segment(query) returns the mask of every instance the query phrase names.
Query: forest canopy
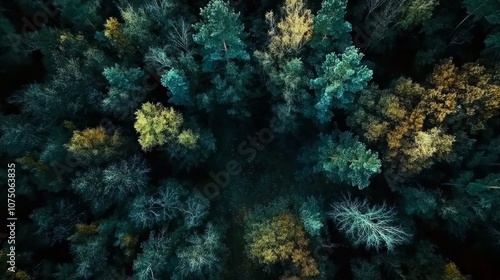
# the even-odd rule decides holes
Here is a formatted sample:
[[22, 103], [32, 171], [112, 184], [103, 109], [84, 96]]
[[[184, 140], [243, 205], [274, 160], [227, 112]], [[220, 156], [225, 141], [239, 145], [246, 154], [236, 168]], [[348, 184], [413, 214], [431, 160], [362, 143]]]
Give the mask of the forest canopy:
[[36, 279], [151, 279], [242, 279], [316, 280], [339, 279], [367, 280], [436, 280], [499, 279], [500, 249], [500, 1], [496, 0], [145, 0], [21, 0], [0, 2], [0, 178], [3, 186], [0, 196], [8, 209], [7, 229], [0, 231], [1, 279], [23, 280]]

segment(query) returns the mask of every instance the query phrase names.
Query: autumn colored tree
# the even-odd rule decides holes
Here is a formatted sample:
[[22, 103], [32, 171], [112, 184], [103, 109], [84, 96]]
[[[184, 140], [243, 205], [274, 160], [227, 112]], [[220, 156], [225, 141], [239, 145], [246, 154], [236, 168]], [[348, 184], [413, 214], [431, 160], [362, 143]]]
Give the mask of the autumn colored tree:
[[493, 73], [484, 67], [476, 63], [468, 63], [459, 68], [454, 65], [451, 59], [447, 59], [437, 66], [435, 68], [429, 79], [431, 84], [436, 92], [432, 91], [428, 98], [432, 105], [431, 109], [436, 117], [437, 121], [444, 119], [443, 115], [449, 112], [446, 110], [453, 110], [446, 122], [453, 129], [460, 128], [470, 133], [475, 133], [484, 129], [484, 125], [487, 120], [499, 114], [500, 102], [500, 87], [498, 79], [494, 77]]
[[247, 253], [250, 259], [259, 263], [266, 265], [271, 265], [283, 262], [287, 263], [298, 270], [298, 274], [295, 276], [309, 278], [319, 275], [318, 265], [312, 257], [308, 247], [309, 241], [303, 226], [298, 218], [286, 209], [287, 200], [275, 200], [269, 204], [262, 207], [257, 206], [250, 215], [246, 218], [245, 239], [247, 243]]
[[415, 174], [426, 168], [430, 168], [435, 162], [446, 161], [451, 161], [457, 157], [454, 149], [458, 136], [462, 137], [463, 133], [474, 134], [484, 128], [484, 123], [489, 119], [498, 114], [500, 88], [485, 68], [477, 64], [467, 64], [458, 69], [450, 60], [445, 60], [440, 65], [436, 66], [426, 85], [421, 85], [413, 82], [409, 79], [400, 79], [395, 82], [392, 88], [384, 90], [372, 89], [361, 94], [350, 121], [356, 126], [360, 127], [366, 139], [371, 143], [377, 143], [381, 145], [381, 150], [384, 158], [394, 172], [410, 174]]
[[118, 155], [121, 146], [123, 141], [117, 129], [112, 135], [108, 135], [105, 128], [101, 126], [94, 128], [88, 128], [84, 130], [75, 130], [69, 143], [65, 145], [68, 151], [76, 157], [83, 163], [97, 163], [108, 160]]
[[123, 29], [124, 29], [123, 23], [122, 23], [115, 17], [111, 17], [106, 20], [104, 27], [103, 36], [114, 46], [116, 47], [118, 51], [122, 54], [126, 54], [130, 55], [134, 50], [129, 37], [126, 36]]
[[143, 104], [141, 108], [136, 113], [136, 121], [134, 126], [139, 135], [139, 142], [143, 150], [149, 150], [154, 147], [162, 145], [174, 140], [181, 132], [181, 127], [184, 121], [182, 115], [174, 110], [173, 108], [166, 108], [160, 104], [155, 104], [147, 102]]
[[256, 226], [258, 229], [248, 233], [246, 238], [249, 245], [249, 254], [250, 258], [267, 265], [274, 264], [279, 262], [286, 261], [299, 268], [300, 272], [299, 276], [304, 277], [312, 277], [319, 274], [316, 262], [311, 256], [307, 247], [309, 243], [304, 229], [300, 224], [299, 220], [290, 213], [284, 213]]
[[104, 36], [114, 43], [119, 44], [125, 44], [125, 38], [120, 28], [121, 23], [119, 22], [117, 18], [113, 17], [111, 17], [107, 19], [104, 28], [105, 26]]
[[444, 266], [443, 271], [442, 280], [468, 280], [472, 278], [470, 276], [466, 276], [460, 273], [459, 269], [457, 267], [453, 262], [449, 262]]
[[163, 150], [165, 150], [170, 158], [177, 161], [177, 165], [182, 168], [184, 167], [189, 168], [198, 164], [206, 159], [215, 149], [215, 140], [212, 134], [209, 130], [200, 128], [196, 125], [196, 121], [191, 120], [185, 124], [183, 116], [172, 108], [166, 108], [159, 103], [155, 104], [147, 102], [143, 104], [141, 109], [136, 112], [136, 121], [134, 126], [139, 135], [139, 143], [144, 151], [149, 151], [154, 147], [159, 147]]
[[[0, 180], [9, 186], [0, 196], [17, 218], [14, 241], [8, 233], [0, 251], [0, 270], [8, 271], [15, 245], [15, 273], [1, 274], [6, 279], [93, 279], [252, 280], [256, 279], [321, 280], [350, 277], [356, 280], [464, 280], [494, 274], [500, 239], [500, 136], [500, 0], [251, 0], [117, 0], [18, 0], [0, 2]], [[448, 247], [467, 249], [476, 262], [453, 263], [443, 256]], [[449, 238], [428, 238], [430, 233], [447, 233]]]
[[273, 58], [280, 59], [287, 55], [296, 55], [302, 48], [306, 42], [310, 40], [312, 36], [313, 16], [311, 10], [307, 8], [305, 2], [302, 0], [285, 0], [280, 12], [281, 16], [277, 20], [273, 11], [266, 13], [266, 20], [270, 26], [269, 35], [270, 38], [268, 46], [268, 52]]
[[[383, 143], [387, 150], [383, 150], [384, 159], [396, 170], [408, 173], [416, 173], [424, 168], [429, 167], [436, 161], [444, 160], [451, 154], [454, 137], [443, 133], [438, 127], [431, 132], [424, 132], [424, 121], [428, 115], [426, 110], [422, 107], [433, 106], [433, 104], [419, 100], [427, 94], [424, 88], [407, 80], [402, 79], [397, 81], [394, 89], [381, 91], [377, 89], [364, 92], [358, 100], [358, 109], [354, 113], [353, 120], [363, 127], [364, 136], [370, 143]], [[377, 117], [361, 108], [366, 104], [378, 108]], [[443, 144], [435, 146], [433, 142], [437, 140]]]
[[269, 40], [265, 50], [258, 50], [254, 53], [269, 78], [267, 85], [269, 90], [273, 96], [273, 103], [272, 110], [278, 117], [274, 128], [279, 132], [291, 132], [296, 131], [300, 114], [311, 115], [309, 108], [311, 102], [307, 87], [309, 73], [306, 65], [304, 59], [298, 57], [303, 47], [312, 38], [312, 31], [313, 17], [310, 9], [307, 8], [305, 2], [301, 0], [286, 0], [281, 8], [278, 19], [273, 11], [266, 12], [265, 18], [269, 26]]

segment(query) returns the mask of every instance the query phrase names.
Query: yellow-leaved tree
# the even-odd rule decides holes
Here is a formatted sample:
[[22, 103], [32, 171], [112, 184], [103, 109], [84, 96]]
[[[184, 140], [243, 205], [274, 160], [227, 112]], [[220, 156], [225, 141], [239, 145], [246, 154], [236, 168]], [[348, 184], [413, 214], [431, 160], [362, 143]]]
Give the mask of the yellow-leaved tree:
[[444, 266], [443, 271], [442, 280], [470, 280], [471, 278], [470, 276], [466, 276], [461, 274], [461, 273], [457, 267], [453, 262], [449, 262]]
[[276, 216], [252, 225], [251, 229], [246, 234], [246, 239], [248, 243], [248, 251], [249, 257], [253, 260], [263, 264], [270, 265], [280, 263], [289, 263], [300, 272], [296, 277], [313, 277], [319, 274], [317, 263], [312, 257], [308, 248], [309, 240], [301, 223], [296, 217], [287, 211]]
[[451, 59], [448, 59], [436, 66], [427, 83], [419, 84], [405, 78], [398, 79], [391, 88], [383, 90], [372, 88], [364, 91], [357, 100], [356, 105], [350, 120], [353, 125], [359, 128], [367, 141], [374, 145], [378, 145], [390, 173], [405, 176], [415, 174], [439, 161], [454, 159], [454, 150], [458, 138], [464, 139], [465, 135], [472, 135], [483, 129], [486, 121], [500, 112], [500, 86], [498, 81], [486, 68], [476, 63], [468, 63], [459, 68], [454, 65]]
[[119, 131], [115, 130], [112, 135], [107, 133], [104, 127], [100, 126], [95, 128], [88, 128], [84, 130], [77, 130], [73, 131], [73, 135], [69, 143], [65, 145], [66, 149], [79, 160], [84, 163], [97, 162], [108, 159], [118, 154], [123, 141]]
[[277, 24], [276, 19], [273, 11], [266, 13], [266, 20], [270, 26], [269, 34], [270, 38], [268, 49], [271, 56], [279, 59], [290, 53], [298, 53], [304, 44], [312, 38], [313, 16], [310, 9], [307, 9], [303, 0], [286, 0], [281, 10], [281, 18]]
[[134, 127], [139, 134], [139, 141], [141, 148], [145, 151], [151, 150], [153, 147], [163, 145], [169, 142], [176, 143], [187, 148], [193, 149], [197, 146], [199, 135], [188, 129], [183, 131], [182, 126], [184, 122], [183, 116], [172, 108], [167, 108], [159, 103], [155, 104], [148, 102], [143, 104], [141, 108], [135, 113], [136, 117], [136, 121]]
[[[120, 53], [131, 54], [134, 50], [133, 41], [130, 37], [130, 34], [125, 32], [125, 31], [130, 24], [127, 21], [126, 24], [122, 24], [118, 19], [114, 17], [109, 17], [106, 21], [104, 25], [104, 35], [117, 49]], [[127, 15], [122, 10], [122, 17]], [[130, 18], [125, 18], [125, 20], [130, 20]]]

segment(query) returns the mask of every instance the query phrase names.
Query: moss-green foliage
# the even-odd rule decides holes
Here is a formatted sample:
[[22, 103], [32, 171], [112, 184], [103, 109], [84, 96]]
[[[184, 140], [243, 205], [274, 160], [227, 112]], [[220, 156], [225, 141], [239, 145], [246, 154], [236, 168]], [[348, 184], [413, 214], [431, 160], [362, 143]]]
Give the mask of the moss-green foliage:
[[438, 5], [439, 1], [433, 0], [412, 0], [407, 4], [402, 18], [401, 25], [403, 29], [410, 29], [430, 19], [434, 10], [435, 6]]
[[142, 105], [141, 109], [136, 112], [136, 121], [134, 126], [139, 134], [139, 142], [143, 150], [149, 150], [156, 146], [159, 146], [174, 140], [181, 132], [181, 127], [183, 123], [183, 117], [172, 108], [166, 108], [159, 104], [146, 103]]
[[172, 108], [166, 108], [162, 105], [158, 103], [154, 104], [148, 102], [143, 104], [141, 108], [136, 113], [136, 120], [134, 127], [139, 134], [139, 143], [144, 151], [149, 151], [155, 147], [161, 147], [166, 150], [170, 158], [181, 161], [181, 166], [191, 167], [206, 159], [215, 149], [215, 141], [211, 133], [206, 130], [201, 130], [195, 126], [194, 129], [183, 129], [184, 125], [184, 120], [183, 116]]

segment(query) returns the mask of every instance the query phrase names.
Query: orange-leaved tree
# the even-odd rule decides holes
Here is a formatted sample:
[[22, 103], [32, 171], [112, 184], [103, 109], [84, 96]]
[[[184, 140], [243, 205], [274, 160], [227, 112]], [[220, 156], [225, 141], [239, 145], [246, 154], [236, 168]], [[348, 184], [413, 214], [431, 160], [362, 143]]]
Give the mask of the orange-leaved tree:
[[373, 87], [364, 91], [357, 100], [354, 110], [350, 119], [351, 124], [359, 129], [369, 144], [378, 145], [390, 173], [402, 175], [414, 175], [438, 162], [445, 160], [451, 161], [455, 159], [454, 151], [459, 139], [474, 134], [483, 129], [486, 121], [497, 114], [500, 108], [500, 85], [486, 68], [476, 63], [468, 63], [459, 68], [454, 65], [450, 58], [436, 66], [427, 83], [421, 84], [415, 83], [411, 79], [403, 78], [397, 79], [391, 88], [382, 90]]
[[245, 238], [247, 241], [247, 250], [249, 257], [253, 260], [266, 265], [270, 265], [280, 263], [286, 263], [291, 264], [291, 269], [286, 273], [295, 272], [300, 277], [313, 277], [319, 274], [317, 263], [313, 258], [308, 248], [309, 240], [302, 225], [298, 219], [288, 211], [284, 212], [275, 216], [251, 225], [247, 230]]

